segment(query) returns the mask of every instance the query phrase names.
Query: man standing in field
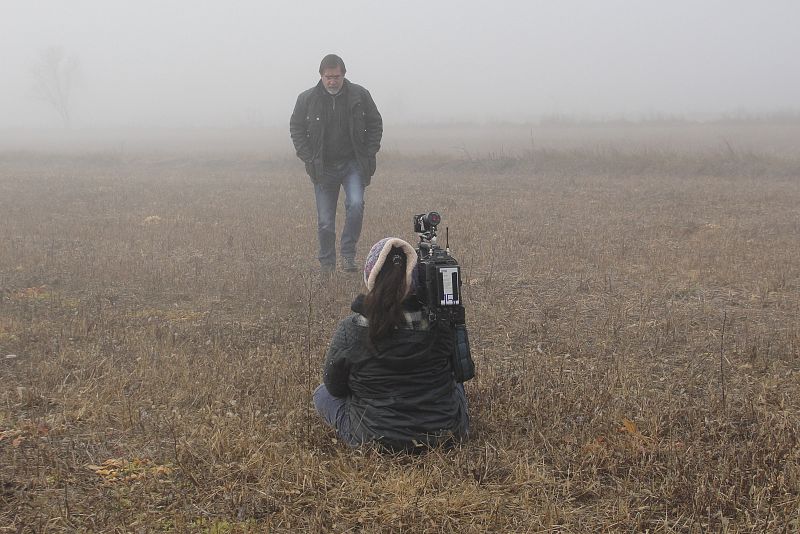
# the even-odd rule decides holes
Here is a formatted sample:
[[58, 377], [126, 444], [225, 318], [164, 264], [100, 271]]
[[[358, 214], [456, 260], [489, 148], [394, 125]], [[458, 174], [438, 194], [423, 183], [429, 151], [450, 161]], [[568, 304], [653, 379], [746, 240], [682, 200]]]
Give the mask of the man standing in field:
[[346, 69], [343, 60], [335, 54], [329, 54], [322, 59], [319, 69], [321, 79], [316, 86], [300, 94], [290, 119], [290, 134], [298, 156], [305, 164], [306, 171], [314, 185], [318, 219], [319, 261], [323, 275], [329, 275], [334, 271], [336, 263], [336, 244], [335, 221], [340, 187], [345, 191], [345, 221], [340, 244], [341, 267], [346, 272], [359, 271], [355, 261], [356, 245], [361, 233], [364, 210], [364, 192], [376, 169], [376, 154], [379, 150], [383, 131], [382, 118], [369, 92], [363, 87], [345, 79]]

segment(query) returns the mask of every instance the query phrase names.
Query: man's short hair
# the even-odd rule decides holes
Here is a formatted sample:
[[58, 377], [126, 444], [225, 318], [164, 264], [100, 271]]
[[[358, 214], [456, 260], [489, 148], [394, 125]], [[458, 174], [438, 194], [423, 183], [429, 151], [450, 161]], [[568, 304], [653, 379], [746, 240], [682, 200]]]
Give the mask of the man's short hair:
[[319, 70], [320, 76], [325, 69], [334, 69], [340, 66], [342, 74], [346, 74], [346, 68], [342, 58], [335, 54], [327, 54], [322, 60], [320, 64]]

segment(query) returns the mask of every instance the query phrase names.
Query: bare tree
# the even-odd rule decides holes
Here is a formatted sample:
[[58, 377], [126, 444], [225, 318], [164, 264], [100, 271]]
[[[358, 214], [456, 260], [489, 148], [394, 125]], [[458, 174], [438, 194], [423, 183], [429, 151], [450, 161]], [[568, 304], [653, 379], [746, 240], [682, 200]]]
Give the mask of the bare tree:
[[72, 92], [78, 68], [78, 61], [73, 57], [66, 57], [61, 47], [50, 47], [42, 51], [37, 61], [32, 67], [31, 72], [33, 79], [35, 96], [47, 103], [59, 114], [65, 127], [69, 128], [71, 124]]

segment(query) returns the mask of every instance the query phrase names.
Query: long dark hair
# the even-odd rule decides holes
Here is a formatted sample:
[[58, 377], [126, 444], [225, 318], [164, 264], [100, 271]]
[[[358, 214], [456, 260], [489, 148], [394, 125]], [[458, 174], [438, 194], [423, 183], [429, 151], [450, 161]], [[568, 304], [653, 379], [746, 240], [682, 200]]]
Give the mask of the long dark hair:
[[406, 270], [407, 260], [404, 249], [393, 246], [376, 278], [373, 288], [366, 296], [364, 301], [365, 315], [369, 324], [369, 339], [374, 348], [378, 341], [391, 335], [392, 331], [405, 322], [402, 304], [407, 294]]

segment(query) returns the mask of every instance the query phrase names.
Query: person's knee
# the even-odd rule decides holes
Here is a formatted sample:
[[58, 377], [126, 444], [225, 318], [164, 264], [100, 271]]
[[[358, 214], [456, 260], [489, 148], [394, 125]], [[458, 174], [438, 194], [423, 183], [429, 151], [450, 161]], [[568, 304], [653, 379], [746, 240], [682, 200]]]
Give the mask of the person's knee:
[[348, 213], [358, 215], [363, 213], [365, 204], [363, 196], [350, 199], [347, 201], [345, 207]]
[[334, 235], [335, 231], [335, 224], [328, 221], [318, 220], [318, 231], [322, 233]]
[[312, 395], [312, 399], [316, 410], [319, 414], [323, 415], [322, 406], [324, 405], [326, 397], [327, 398], [331, 396], [324, 384], [320, 384], [314, 391]]
[[318, 223], [320, 227], [325, 226], [331, 226], [335, 224], [337, 198], [333, 195], [323, 194], [317, 196], [316, 203], [317, 201], [317, 211]]
[[318, 230], [325, 232], [331, 232], [331, 233], [335, 231], [335, 212], [333, 213], [318, 213]]

